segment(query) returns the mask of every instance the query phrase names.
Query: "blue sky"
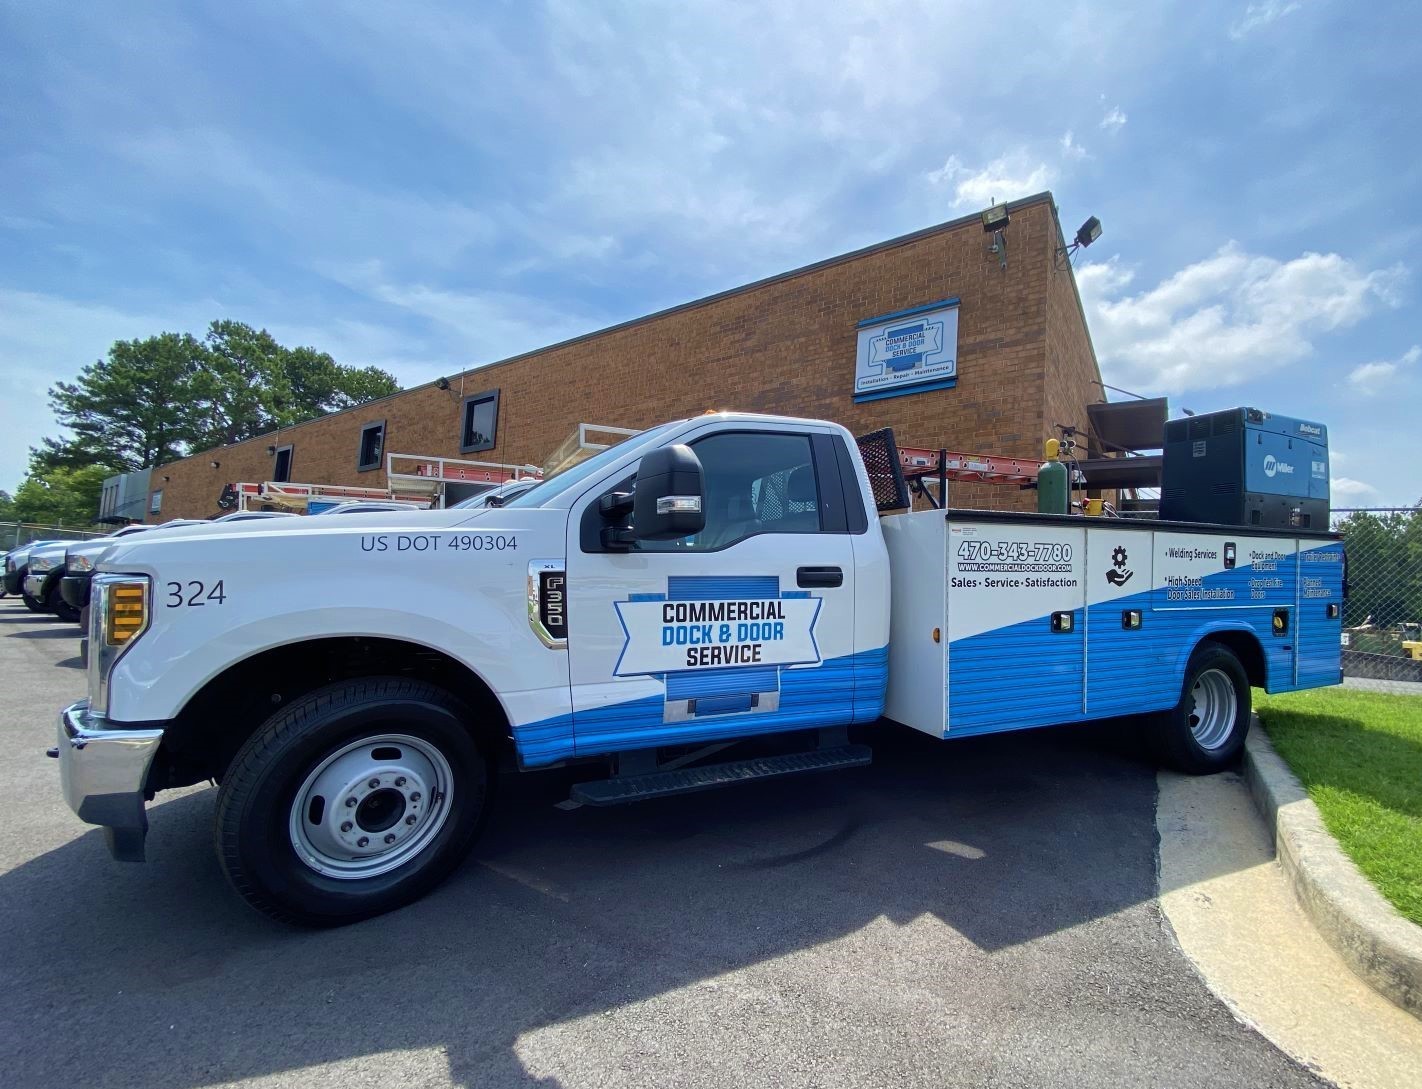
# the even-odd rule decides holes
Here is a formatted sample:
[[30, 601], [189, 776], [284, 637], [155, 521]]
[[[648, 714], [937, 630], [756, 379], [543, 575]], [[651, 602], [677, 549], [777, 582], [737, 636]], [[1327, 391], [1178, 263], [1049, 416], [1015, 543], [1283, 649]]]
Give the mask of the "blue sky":
[[1078, 259], [1078, 276], [1106, 381], [1201, 412], [1245, 403], [1331, 425], [1337, 506], [1411, 503], [1422, 495], [1416, 436], [1422, 404], [1422, 90], [1422, 42], [1413, 5], [1290, 1], [1173, 5], [955, 3], [840, 5], [784, 0], [761, 9], [734, 3], [205, 4], [47, 5], [0, 1], [0, 487], [14, 489], [31, 443], [54, 430], [44, 391], [122, 339], [234, 317], [358, 364], [380, 364], [409, 385], [564, 338], [1043, 189], [1054, 191], [1067, 229], [1095, 213], [1105, 235]]

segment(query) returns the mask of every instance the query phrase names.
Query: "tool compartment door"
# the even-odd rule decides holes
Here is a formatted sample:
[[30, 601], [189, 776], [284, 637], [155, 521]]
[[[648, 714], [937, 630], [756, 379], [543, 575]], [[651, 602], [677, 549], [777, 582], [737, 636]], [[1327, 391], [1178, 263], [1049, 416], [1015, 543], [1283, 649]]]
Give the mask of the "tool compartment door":
[[947, 545], [948, 693], [948, 736], [995, 732], [1079, 720], [1084, 717], [1085, 590], [1084, 579], [1085, 528], [1066, 525], [1042, 525], [1024, 521], [955, 521], [950, 516]]
[[1302, 688], [1339, 683], [1341, 667], [1341, 643], [1343, 620], [1343, 543], [1336, 541], [1323, 543], [1306, 540], [1300, 542], [1298, 557], [1298, 607], [1296, 641], [1297, 650], [1298, 686]]

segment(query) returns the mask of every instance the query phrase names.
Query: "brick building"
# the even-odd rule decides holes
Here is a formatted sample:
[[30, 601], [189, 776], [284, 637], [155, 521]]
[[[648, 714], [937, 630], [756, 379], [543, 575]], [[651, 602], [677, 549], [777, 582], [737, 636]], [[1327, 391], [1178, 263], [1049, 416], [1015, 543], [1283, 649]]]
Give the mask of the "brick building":
[[[1010, 203], [1005, 269], [975, 214], [545, 348], [430, 382], [351, 409], [152, 469], [148, 521], [215, 515], [226, 483], [280, 480], [382, 489], [387, 486], [384, 452], [541, 466], [582, 422], [638, 429], [714, 407], [835, 419], [857, 434], [891, 425], [900, 444], [1039, 459], [1042, 441], [1064, 423], [1088, 431], [1086, 405], [1102, 400], [1100, 376], [1070, 265], [1058, 255], [1065, 242], [1049, 192]], [[1030, 507], [1032, 498], [1013, 488], [959, 484], [950, 492], [953, 506]], [[875, 389], [856, 378], [865, 371], [916, 381], [913, 365], [956, 358], [952, 377]], [[957, 330], [925, 341], [921, 316], [951, 314]]]

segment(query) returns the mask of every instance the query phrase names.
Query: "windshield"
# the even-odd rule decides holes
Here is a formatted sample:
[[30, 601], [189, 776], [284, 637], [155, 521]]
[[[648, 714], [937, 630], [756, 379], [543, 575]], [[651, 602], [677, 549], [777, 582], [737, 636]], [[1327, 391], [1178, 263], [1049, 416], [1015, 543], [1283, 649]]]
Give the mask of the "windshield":
[[504, 504], [505, 508], [524, 508], [541, 506], [599, 472], [610, 463], [623, 455], [652, 445], [670, 430], [680, 425], [682, 421], [673, 421], [637, 434], [550, 478], [543, 483]]

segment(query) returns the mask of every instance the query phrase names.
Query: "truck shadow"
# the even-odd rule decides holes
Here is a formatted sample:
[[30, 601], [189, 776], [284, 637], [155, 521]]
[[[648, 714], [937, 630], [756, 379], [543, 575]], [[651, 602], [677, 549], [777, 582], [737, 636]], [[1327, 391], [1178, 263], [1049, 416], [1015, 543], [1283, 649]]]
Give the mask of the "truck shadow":
[[872, 730], [876, 764], [867, 769], [763, 783], [615, 809], [557, 809], [573, 777], [568, 771], [508, 779], [489, 829], [468, 863], [433, 895], [403, 911], [343, 930], [306, 933], [271, 924], [248, 909], [225, 887], [210, 846], [211, 790], [197, 790], [153, 807], [148, 865], [110, 863], [96, 830], [0, 876], [7, 1082], [20, 1086], [131, 1084], [177, 1089], [295, 1070], [350, 1057], [421, 1048], [443, 1048], [454, 1082], [464, 1085], [555, 1085], [527, 1070], [517, 1048], [527, 1036], [851, 935], [871, 925], [905, 926], [929, 915], [953, 931], [942, 938], [976, 959], [1149, 902], [1155, 893], [1154, 768], [1112, 747], [1109, 733], [1078, 728], [944, 744], [891, 726]]

